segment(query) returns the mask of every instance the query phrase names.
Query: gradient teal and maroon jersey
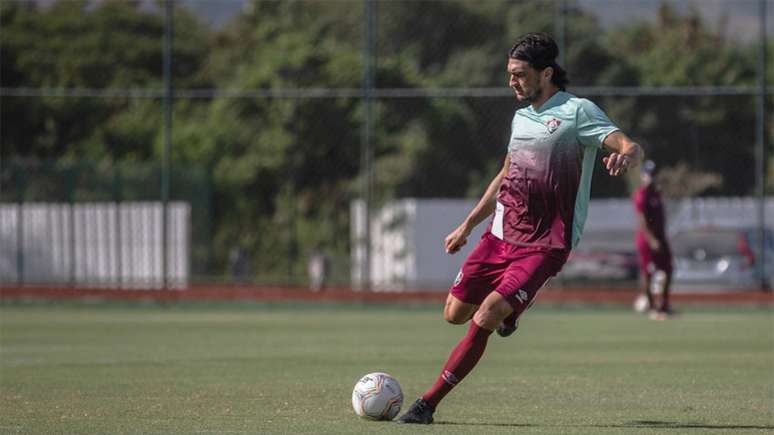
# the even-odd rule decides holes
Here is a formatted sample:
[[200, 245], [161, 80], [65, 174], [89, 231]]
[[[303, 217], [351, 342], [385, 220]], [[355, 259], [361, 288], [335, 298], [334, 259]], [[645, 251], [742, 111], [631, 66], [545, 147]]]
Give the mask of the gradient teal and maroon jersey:
[[496, 211], [489, 228], [493, 235], [513, 244], [564, 250], [568, 250], [578, 244], [586, 218], [593, 170], [598, 150], [607, 136], [618, 129], [594, 103], [560, 90], [537, 110], [530, 106], [517, 110], [513, 118], [511, 137], [508, 149], [510, 156], [510, 165], [507, 176], [503, 179], [497, 199]]

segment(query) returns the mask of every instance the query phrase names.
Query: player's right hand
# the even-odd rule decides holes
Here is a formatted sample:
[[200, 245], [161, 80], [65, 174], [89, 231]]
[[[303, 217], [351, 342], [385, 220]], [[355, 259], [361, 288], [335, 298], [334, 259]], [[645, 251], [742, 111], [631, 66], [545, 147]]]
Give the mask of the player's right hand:
[[444, 243], [445, 249], [448, 254], [453, 254], [460, 250], [467, 242], [467, 237], [469, 233], [464, 225], [465, 224], [461, 225], [446, 237]]
[[627, 155], [614, 152], [603, 158], [603, 162], [606, 168], [611, 176], [618, 176], [623, 175], [627, 172], [631, 165], [631, 158]]

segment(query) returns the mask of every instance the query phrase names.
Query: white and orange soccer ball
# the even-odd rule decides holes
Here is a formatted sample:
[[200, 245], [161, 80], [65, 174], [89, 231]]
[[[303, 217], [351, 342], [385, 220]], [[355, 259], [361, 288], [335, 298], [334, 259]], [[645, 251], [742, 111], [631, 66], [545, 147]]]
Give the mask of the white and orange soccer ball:
[[352, 404], [356, 414], [363, 418], [374, 420], [392, 420], [400, 411], [403, 401], [403, 394], [400, 386], [397, 380], [388, 374], [379, 372], [364, 375], [355, 385], [352, 395]]

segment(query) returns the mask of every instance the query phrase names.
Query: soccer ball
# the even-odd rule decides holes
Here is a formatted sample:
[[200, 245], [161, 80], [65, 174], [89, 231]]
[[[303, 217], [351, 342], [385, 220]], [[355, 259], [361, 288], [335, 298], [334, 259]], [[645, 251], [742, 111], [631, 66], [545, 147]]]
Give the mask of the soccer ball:
[[364, 375], [355, 385], [352, 395], [352, 404], [356, 414], [361, 417], [372, 420], [392, 420], [400, 411], [403, 401], [403, 394], [400, 386], [397, 380], [388, 374], [379, 372]]

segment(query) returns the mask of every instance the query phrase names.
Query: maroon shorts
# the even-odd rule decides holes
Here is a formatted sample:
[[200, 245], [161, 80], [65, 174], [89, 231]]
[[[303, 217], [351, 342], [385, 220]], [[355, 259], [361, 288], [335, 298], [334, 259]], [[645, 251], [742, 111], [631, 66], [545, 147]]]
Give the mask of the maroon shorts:
[[538, 291], [551, 277], [558, 273], [566, 261], [567, 255], [564, 251], [549, 250], [541, 248], [514, 245], [499, 239], [487, 231], [475, 249], [471, 252], [459, 272], [450, 293], [463, 302], [478, 305], [493, 291], [500, 293], [511, 305], [518, 316], [529, 307]]
[[661, 241], [662, 249], [658, 252], [654, 252], [650, 247], [644, 237], [637, 237], [637, 245], [639, 256], [639, 264], [642, 275], [652, 275], [656, 270], [660, 270], [666, 273], [672, 273], [672, 257], [669, 245], [666, 241]]

